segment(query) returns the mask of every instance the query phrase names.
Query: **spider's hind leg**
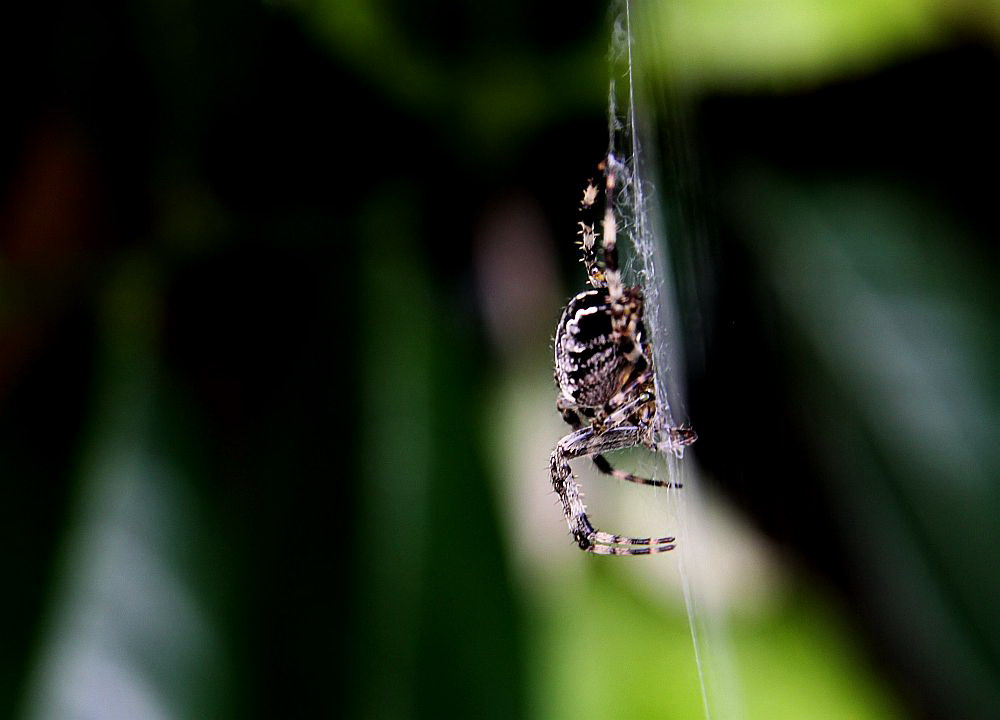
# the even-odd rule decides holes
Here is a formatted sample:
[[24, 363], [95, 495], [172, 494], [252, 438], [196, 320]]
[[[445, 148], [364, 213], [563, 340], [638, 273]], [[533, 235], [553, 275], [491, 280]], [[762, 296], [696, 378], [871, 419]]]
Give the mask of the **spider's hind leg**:
[[563, 438], [557, 445], [550, 458], [550, 473], [553, 487], [559, 497], [569, 530], [582, 550], [596, 554], [613, 555], [642, 555], [668, 551], [674, 549], [674, 537], [630, 537], [600, 531], [593, 526], [587, 515], [580, 490], [569, 465], [569, 459], [641, 444], [642, 431], [637, 426], [614, 427], [597, 436], [592, 428], [583, 428]]

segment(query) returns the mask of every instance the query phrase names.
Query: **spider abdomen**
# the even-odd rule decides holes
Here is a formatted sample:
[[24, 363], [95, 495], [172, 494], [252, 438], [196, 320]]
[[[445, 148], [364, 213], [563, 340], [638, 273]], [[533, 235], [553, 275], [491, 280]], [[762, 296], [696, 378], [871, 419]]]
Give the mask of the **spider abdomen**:
[[556, 332], [555, 343], [555, 377], [564, 398], [579, 407], [597, 408], [603, 406], [620, 390], [632, 364], [613, 337], [610, 302], [604, 290], [588, 290], [577, 295], [566, 306]]

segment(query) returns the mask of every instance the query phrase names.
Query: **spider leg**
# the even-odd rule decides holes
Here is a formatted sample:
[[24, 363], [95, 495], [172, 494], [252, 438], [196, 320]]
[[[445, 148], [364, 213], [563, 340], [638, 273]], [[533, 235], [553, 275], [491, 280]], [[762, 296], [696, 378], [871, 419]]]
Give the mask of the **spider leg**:
[[[637, 375], [633, 375], [617, 393], [604, 405], [603, 412], [607, 423], [614, 424], [623, 420], [638, 407], [653, 400], [652, 387], [653, 373], [643, 358], [642, 369]], [[622, 420], [613, 420], [619, 416]]]
[[620, 480], [647, 486], [671, 488], [679, 489], [684, 487], [682, 483], [673, 483], [669, 481], [662, 481], [635, 475], [621, 470], [615, 469], [603, 455], [599, 454], [595, 454], [592, 458], [594, 464], [600, 472]]
[[578, 430], [564, 437], [557, 445], [550, 459], [550, 473], [553, 487], [559, 497], [567, 524], [580, 549], [596, 554], [611, 555], [642, 555], [673, 550], [674, 537], [633, 537], [607, 533], [594, 528], [587, 515], [580, 490], [569, 464], [570, 459], [643, 444], [643, 430], [635, 426], [617, 426], [597, 435], [591, 427]]
[[570, 425], [574, 431], [582, 428], [583, 422], [577, 408], [571, 401], [562, 396], [556, 399], [556, 408], [561, 414], [563, 421]]
[[[672, 488], [678, 489], [683, 488], [683, 484], [657, 480], [635, 475], [624, 471], [614, 469], [602, 454], [594, 454], [592, 459], [596, 467], [603, 473], [625, 481], [648, 486]], [[653, 401], [653, 396], [651, 390], [643, 390], [632, 400], [622, 405], [607, 417], [607, 424], [613, 426], [628, 422], [630, 416], [642, 406]], [[640, 443], [650, 448], [651, 446], [644, 438]], [[614, 404], [617, 399], [613, 398], [609, 406]], [[656, 450], [663, 450], [664, 448], [657, 446]], [[624, 389], [619, 395], [625, 393]], [[643, 383], [639, 383], [640, 388]]]
[[615, 215], [615, 195], [618, 173], [627, 173], [626, 167], [610, 153], [601, 167], [605, 170], [605, 202], [601, 243], [604, 265], [604, 279], [609, 301], [613, 337], [618, 344], [624, 356], [637, 365], [643, 360], [643, 349], [638, 339], [642, 313], [642, 294], [639, 287], [627, 287], [623, 284], [619, 263], [617, 247], [617, 221]]
[[616, 336], [621, 336], [627, 323], [625, 317], [627, 310], [624, 301], [625, 290], [622, 283], [618, 259], [617, 242], [617, 223], [614, 213], [614, 194], [616, 187], [617, 160], [610, 154], [605, 165], [605, 205], [602, 223], [602, 250], [604, 265], [604, 277], [611, 305], [612, 327]]
[[[604, 273], [598, 262], [597, 249], [597, 235], [594, 222], [582, 222], [578, 222], [580, 229], [577, 234], [582, 237], [578, 244], [582, 252], [581, 260], [584, 264], [589, 281], [592, 287], [597, 288], [605, 287]], [[592, 213], [599, 189], [589, 180], [580, 203], [580, 210], [587, 212], [588, 216]]]
[[[635, 422], [629, 417], [644, 405], [654, 401], [654, 390], [651, 384], [653, 376], [651, 369], [646, 369], [632, 380], [605, 405], [605, 425], [612, 426], [618, 424]], [[690, 426], [662, 426], [658, 428], [658, 434], [654, 442], [645, 443], [649, 448], [662, 452], [671, 452], [682, 458], [684, 448], [694, 443], [698, 436]], [[638, 424], [644, 424], [641, 419]]]
[[658, 451], [663, 452], [672, 452], [679, 457], [682, 457], [684, 448], [694, 443], [698, 437], [693, 428], [685, 426], [679, 427], [670, 427], [661, 429], [661, 436], [655, 446]]
[[[615, 469], [602, 454], [594, 454], [591, 459], [597, 469], [602, 473], [624, 481], [647, 486], [673, 488], [682, 488], [683, 484], [657, 480], [635, 475], [627, 472]], [[564, 422], [570, 425], [573, 430], [579, 430], [583, 425], [579, 413], [562, 398], [557, 401], [557, 408], [561, 411]]]

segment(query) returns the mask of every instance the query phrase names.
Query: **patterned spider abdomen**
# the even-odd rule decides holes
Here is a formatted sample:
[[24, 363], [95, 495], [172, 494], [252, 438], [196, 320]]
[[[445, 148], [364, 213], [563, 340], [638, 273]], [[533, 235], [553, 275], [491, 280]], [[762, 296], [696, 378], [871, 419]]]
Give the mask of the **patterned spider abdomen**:
[[557, 328], [554, 345], [555, 365], [555, 378], [565, 399], [581, 408], [602, 408], [621, 388], [632, 364], [613, 338], [610, 306], [605, 290], [589, 290], [580, 293], [567, 304]]

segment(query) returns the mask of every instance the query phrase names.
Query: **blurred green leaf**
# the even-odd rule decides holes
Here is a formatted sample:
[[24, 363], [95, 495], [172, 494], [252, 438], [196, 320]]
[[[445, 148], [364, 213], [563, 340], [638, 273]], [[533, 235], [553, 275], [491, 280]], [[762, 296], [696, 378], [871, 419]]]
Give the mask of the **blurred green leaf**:
[[979, 0], [954, 6], [941, 0], [894, 0], [872, 3], [861, 0], [786, 0], [778, 3], [767, 0], [663, 0], [650, 4], [635, 4], [633, 25], [653, 67], [690, 87], [732, 88], [741, 87], [758, 89], [793, 85], [812, 84], [865, 71], [902, 55], [911, 54], [943, 42], [957, 25], [967, 25], [969, 30], [1000, 37], [1000, 5], [992, 0]]
[[175, 446], [166, 446], [168, 419], [155, 350], [155, 336], [159, 321], [156, 273], [147, 261], [125, 261], [113, 281], [103, 308], [104, 327], [95, 416], [81, 471], [50, 602], [22, 712], [25, 718], [86, 717], [217, 717], [227, 715], [230, 678], [223, 638], [206, 594], [226, 574], [211, 562], [219, 553], [209, 546], [199, 500], [190, 487]]
[[972, 718], [981, 707], [1000, 707], [1000, 577], [990, 559], [1000, 541], [1000, 383], [996, 359], [1000, 350], [995, 268], [973, 253], [962, 226], [928, 199], [889, 182], [801, 183], [764, 172], [752, 172], [738, 180], [739, 207], [750, 233], [763, 291], [777, 298], [776, 337], [812, 437], [834, 483], [826, 492], [836, 504], [843, 534], [852, 550], [856, 579], [901, 661]]
[[[542, 597], [559, 598], [539, 605], [535, 691], [541, 718], [605, 717], [610, 718], [696, 718], [705, 715], [687, 618], [682, 607], [667, 609], [639, 597], [633, 584], [624, 581], [618, 572], [595, 567], [592, 572]], [[747, 718], [764, 720], [837, 719], [875, 720], [900, 717], [900, 711], [850, 638], [851, 633], [819, 595], [800, 590], [791, 578], [788, 586], [776, 592], [780, 600], [764, 613], [738, 616], [730, 624], [729, 641], [742, 686], [743, 699], [726, 698], [727, 707], [741, 707]]]

